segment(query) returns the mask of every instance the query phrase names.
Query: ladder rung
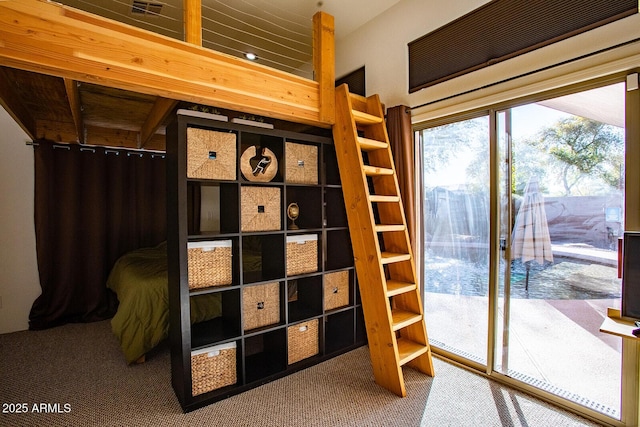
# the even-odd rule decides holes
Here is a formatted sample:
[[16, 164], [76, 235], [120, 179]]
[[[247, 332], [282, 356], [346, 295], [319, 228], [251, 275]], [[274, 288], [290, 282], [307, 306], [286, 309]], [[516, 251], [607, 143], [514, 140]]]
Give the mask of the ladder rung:
[[389, 224], [391, 225], [383, 224], [376, 224], [375, 227], [376, 232], [388, 232], [399, 231], [403, 231], [407, 228], [402, 224]]
[[389, 175], [393, 175], [393, 169], [384, 168], [373, 166], [367, 165], [363, 165], [363, 170], [367, 176], [372, 176]]
[[398, 309], [393, 309], [392, 312], [393, 326], [393, 330], [396, 331], [403, 328], [415, 323], [422, 321], [422, 314], [410, 312]]
[[416, 290], [417, 286], [415, 283], [403, 282], [395, 280], [387, 280], [386, 285], [387, 283], [387, 297], [390, 297], [405, 293], [411, 292]]
[[366, 125], [380, 124], [384, 120], [380, 117], [376, 116], [360, 111], [356, 110], [352, 110], [355, 121], [357, 124]]
[[399, 362], [401, 366], [420, 356], [428, 352], [430, 347], [427, 345], [417, 343], [406, 338], [399, 338], [397, 341], [399, 356]]
[[396, 202], [396, 203], [400, 201], [400, 197], [398, 196], [386, 195], [370, 195], [370, 201], [373, 202]]
[[388, 146], [386, 142], [374, 140], [367, 138], [362, 137], [358, 137], [358, 140], [361, 150], [366, 151], [370, 151], [382, 149], [386, 149]]
[[381, 260], [382, 264], [386, 264], [404, 261], [410, 260], [412, 255], [408, 254], [396, 253], [386, 252], [382, 252], [381, 255]]

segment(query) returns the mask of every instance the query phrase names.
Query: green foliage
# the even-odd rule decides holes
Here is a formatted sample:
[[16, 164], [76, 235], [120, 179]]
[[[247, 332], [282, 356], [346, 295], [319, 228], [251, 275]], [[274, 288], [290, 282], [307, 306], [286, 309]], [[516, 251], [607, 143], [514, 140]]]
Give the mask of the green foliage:
[[[566, 195], [585, 194], [592, 195], [621, 188], [624, 159], [624, 131], [619, 128], [578, 116], [571, 116], [559, 120], [551, 126], [544, 128], [534, 137], [513, 141], [512, 162], [502, 166], [502, 177], [506, 174], [505, 168], [511, 166], [511, 186], [514, 194], [522, 195], [529, 177], [538, 176], [541, 190], [545, 194], [548, 190]], [[464, 174], [468, 179], [468, 191], [483, 191], [488, 184], [489, 169], [488, 154], [488, 116], [442, 125], [434, 128], [422, 130], [419, 134], [424, 143], [423, 164], [425, 174], [437, 172], [443, 173]], [[442, 165], [450, 165], [443, 170]]]
[[[546, 176], [549, 165], [547, 159], [540, 156], [540, 150], [536, 147], [534, 142], [529, 140], [519, 142], [515, 142], [512, 153], [513, 160], [511, 164], [511, 186], [513, 194], [523, 195], [527, 183], [532, 176], [534, 176], [542, 178]], [[539, 187], [542, 192], [546, 194], [548, 179], [541, 179], [539, 183]]]
[[555, 125], [544, 129], [539, 133], [539, 138], [531, 142], [534, 147], [548, 153], [557, 161], [555, 167], [560, 174], [566, 195], [570, 195], [577, 184], [587, 177], [595, 178], [609, 186], [616, 188], [620, 185], [624, 151], [624, 139], [622, 134], [616, 127], [582, 117], [572, 116], [571, 117], [559, 120]]
[[421, 132], [425, 149], [423, 157], [424, 173], [432, 173], [447, 164], [456, 164], [458, 159], [470, 157], [476, 159], [468, 165], [466, 170], [460, 168], [459, 172], [469, 177], [469, 182], [477, 183], [479, 191], [488, 185], [488, 142], [489, 138], [488, 127], [489, 121], [487, 115], [476, 118], [439, 126], [434, 128], [426, 129]]

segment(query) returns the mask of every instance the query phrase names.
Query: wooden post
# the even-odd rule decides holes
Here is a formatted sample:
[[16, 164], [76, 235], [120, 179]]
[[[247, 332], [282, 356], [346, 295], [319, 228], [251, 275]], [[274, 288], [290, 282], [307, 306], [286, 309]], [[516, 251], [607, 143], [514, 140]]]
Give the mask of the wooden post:
[[314, 76], [315, 81], [319, 83], [319, 121], [329, 124], [335, 124], [335, 48], [334, 17], [323, 12], [317, 12], [313, 17], [313, 54]]
[[183, 0], [184, 18], [184, 37], [186, 42], [196, 45], [202, 46], [202, 9], [201, 0]]

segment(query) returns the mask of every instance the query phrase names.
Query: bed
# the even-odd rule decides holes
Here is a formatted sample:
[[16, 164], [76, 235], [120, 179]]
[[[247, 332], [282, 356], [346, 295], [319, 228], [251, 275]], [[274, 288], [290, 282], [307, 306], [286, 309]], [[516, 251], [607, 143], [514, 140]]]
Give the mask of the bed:
[[[107, 287], [116, 293], [119, 303], [118, 309], [111, 321], [112, 331], [118, 339], [127, 363], [129, 364], [142, 360], [147, 353], [168, 337], [169, 321], [167, 254], [166, 241], [154, 247], [142, 248], [123, 254], [115, 263], [107, 279]], [[191, 313], [191, 323], [206, 321], [221, 315], [221, 302], [219, 293], [192, 296]]]

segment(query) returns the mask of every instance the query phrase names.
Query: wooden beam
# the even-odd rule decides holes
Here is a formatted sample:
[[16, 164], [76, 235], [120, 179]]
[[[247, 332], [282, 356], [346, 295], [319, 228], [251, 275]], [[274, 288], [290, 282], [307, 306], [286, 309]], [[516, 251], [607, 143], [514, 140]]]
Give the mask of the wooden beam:
[[[87, 144], [108, 147], [117, 147], [134, 149], [138, 148], [139, 132], [121, 129], [109, 128], [98, 126], [87, 125]], [[145, 148], [146, 150], [165, 151], [165, 136], [156, 134], [151, 137]]]
[[21, 101], [19, 97], [12, 88], [10, 80], [2, 68], [0, 68], [0, 103], [8, 113], [24, 131], [28, 135], [31, 140], [37, 139], [37, 123], [35, 118], [28, 109]]
[[45, 119], [36, 119], [37, 129], [37, 139], [45, 139], [56, 142], [76, 143], [77, 131], [73, 123], [49, 120]]
[[67, 96], [77, 135], [77, 142], [81, 144], [85, 144], [84, 127], [82, 112], [82, 108], [78, 86], [78, 82], [65, 78], [64, 83]]
[[[85, 144], [110, 147], [118, 147], [134, 149], [139, 148], [140, 133], [133, 130], [106, 127], [87, 124], [85, 127], [86, 131], [85, 138]], [[38, 135], [35, 139], [45, 139], [56, 142], [69, 143], [74, 143], [76, 135], [75, 128], [72, 123], [52, 121], [48, 120], [37, 120]], [[156, 151], [166, 151], [165, 135], [159, 134], [153, 134], [149, 138], [144, 148], [145, 150]]]
[[198, 46], [202, 46], [202, 7], [201, 0], [183, 0], [184, 22], [184, 33], [185, 41]]
[[145, 122], [142, 126], [140, 132], [140, 140], [137, 148], [144, 148], [147, 144], [154, 136], [157, 130], [160, 126], [174, 110], [178, 103], [178, 101], [166, 98], [159, 97], [154, 104]]
[[320, 117], [319, 86], [317, 82], [187, 43], [135, 28], [51, 2], [32, 0], [0, 0], [0, 65], [22, 69], [179, 100], [241, 111], [254, 114], [318, 126], [328, 127], [332, 122]]
[[110, 147], [132, 148], [133, 149], [137, 148], [138, 143], [139, 133], [134, 131], [101, 127], [89, 125], [87, 127], [87, 140], [90, 145], [96, 145]]
[[313, 17], [313, 54], [314, 76], [315, 80], [319, 83], [319, 120], [331, 124], [335, 123], [335, 51], [334, 28], [334, 17], [323, 12], [318, 12]]

